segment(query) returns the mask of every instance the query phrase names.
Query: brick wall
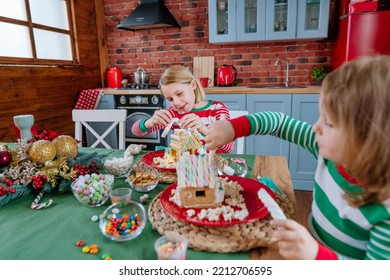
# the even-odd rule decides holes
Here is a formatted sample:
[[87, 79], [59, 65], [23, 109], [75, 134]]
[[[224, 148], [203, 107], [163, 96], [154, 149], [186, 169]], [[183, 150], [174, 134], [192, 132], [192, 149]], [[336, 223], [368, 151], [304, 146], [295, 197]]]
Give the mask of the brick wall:
[[129, 15], [132, 10], [138, 6], [139, 0], [104, 0], [110, 65], [120, 67], [125, 78], [133, 82], [132, 73], [136, 71], [137, 67], [143, 67], [147, 72], [152, 74], [149, 83], [157, 83], [162, 72], [170, 65], [179, 64], [192, 68], [193, 56], [215, 56], [215, 73], [221, 64], [232, 64], [237, 68], [239, 86], [284, 82], [285, 71], [284, 62], [277, 67], [273, 66], [278, 57], [288, 58], [290, 63], [290, 82], [295, 84], [308, 85], [312, 84], [310, 74], [313, 67], [322, 64], [330, 69], [331, 63], [332, 51], [336, 28], [338, 11], [336, 7], [336, 0], [331, 0], [331, 10], [329, 22], [329, 38], [321, 41], [306, 40], [267, 42], [236, 44], [208, 44], [208, 0], [197, 1], [191, 0], [165, 0], [165, 4], [182, 27], [178, 28], [153, 29], [147, 30], [129, 31], [117, 29], [116, 26]]

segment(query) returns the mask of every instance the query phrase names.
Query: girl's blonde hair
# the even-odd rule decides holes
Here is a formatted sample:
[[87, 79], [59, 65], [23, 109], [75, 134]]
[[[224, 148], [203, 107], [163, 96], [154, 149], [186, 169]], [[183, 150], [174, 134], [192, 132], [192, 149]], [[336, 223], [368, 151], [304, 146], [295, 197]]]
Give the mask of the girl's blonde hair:
[[344, 143], [339, 143], [345, 147], [343, 155], [344, 162], [348, 171], [364, 188], [364, 192], [358, 195], [354, 194], [347, 194], [348, 201], [353, 205], [360, 205], [372, 202], [380, 202], [390, 197], [390, 170], [389, 166], [390, 156], [390, 56], [376, 56], [374, 57], [365, 57], [345, 64], [325, 77], [322, 87], [322, 103], [331, 120], [343, 131]]
[[173, 83], [190, 84], [193, 80], [196, 84], [196, 87], [194, 91], [195, 97], [195, 103], [197, 103], [203, 100], [206, 98], [204, 90], [201, 85], [198, 79], [196, 79], [192, 73], [186, 68], [180, 65], [173, 65], [175, 66], [171, 66], [165, 70], [160, 79], [160, 86], [166, 86]]

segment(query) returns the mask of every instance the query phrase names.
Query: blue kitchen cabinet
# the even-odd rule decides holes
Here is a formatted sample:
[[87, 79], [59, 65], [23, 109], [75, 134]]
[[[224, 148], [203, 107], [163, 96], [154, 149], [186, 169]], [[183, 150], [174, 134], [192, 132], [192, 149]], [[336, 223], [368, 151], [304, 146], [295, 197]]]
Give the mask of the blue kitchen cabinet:
[[[309, 153], [306, 149], [300, 147], [294, 144], [290, 144], [289, 165], [290, 172], [293, 183], [294, 189], [307, 190], [312, 190], [314, 186], [314, 176], [317, 164], [317, 162], [313, 155]], [[292, 112], [291, 116], [296, 119], [306, 122], [313, 125], [319, 119], [319, 110], [318, 108], [319, 94], [292, 94]]]
[[297, 0], [266, 0], [267, 9], [266, 24], [266, 40], [277, 40], [294, 39], [296, 38], [297, 12]]
[[236, 12], [236, 0], [209, 0], [208, 3], [209, 27], [209, 42], [212, 43], [235, 42], [237, 40], [236, 35], [236, 23], [237, 19]]
[[210, 0], [208, 3], [209, 25], [209, 42], [212, 43], [237, 42], [249, 42], [265, 40], [266, 38], [265, 33], [266, 27], [265, 17], [266, 19], [266, 2], [263, 0]]
[[[224, 103], [227, 108], [231, 111], [246, 111], [246, 101], [247, 95], [245, 94], [207, 94], [207, 99], [210, 100], [220, 101]], [[234, 155], [237, 151], [235, 146], [232, 152]], [[246, 144], [244, 147], [244, 153], [248, 153], [246, 151]], [[244, 139], [244, 142], [246, 142], [246, 139]]]
[[327, 37], [329, 20], [330, 0], [210, 0], [208, 3], [209, 27], [209, 43], [224, 43], [245, 42], [268, 41], [302, 39], [318, 39]]
[[246, 94], [207, 94], [207, 99], [210, 100], [219, 101], [224, 103], [229, 110], [233, 110], [238, 111], [246, 110]]
[[[249, 114], [266, 111], [282, 112], [288, 115], [291, 115], [291, 94], [247, 94], [247, 110]], [[254, 136], [248, 136], [246, 139], [246, 154], [263, 155], [268, 155], [285, 156], [288, 160], [289, 154], [289, 143], [276, 137], [267, 135], [268, 136], [261, 136], [258, 135]]]
[[[312, 190], [314, 185], [314, 176], [317, 163], [313, 156], [306, 150], [295, 144], [280, 139], [273, 136], [250, 136], [246, 138], [246, 154], [285, 156], [288, 162], [294, 189], [301, 190]], [[317, 120], [319, 116], [318, 104], [319, 94], [247, 94], [247, 109], [250, 114], [258, 112], [269, 111], [281, 112], [296, 119], [304, 121], [310, 124], [314, 124]]]
[[297, 39], [318, 38], [326, 38], [328, 34], [328, 27], [330, 4], [330, 0], [298, 0], [298, 12], [297, 25]]

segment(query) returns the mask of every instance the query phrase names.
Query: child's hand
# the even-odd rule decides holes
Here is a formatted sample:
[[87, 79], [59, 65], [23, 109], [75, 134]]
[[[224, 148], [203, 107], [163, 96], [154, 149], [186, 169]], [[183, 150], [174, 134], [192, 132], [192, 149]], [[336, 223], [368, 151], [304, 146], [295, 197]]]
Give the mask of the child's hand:
[[145, 126], [150, 129], [158, 125], [166, 126], [169, 124], [172, 117], [168, 110], [165, 110], [161, 109], [163, 110], [158, 110], [154, 112], [153, 116], [145, 122]]
[[229, 143], [234, 140], [235, 133], [233, 127], [229, 121], [225, 120], [218, 120], [208, 126], [205, 135], [206, 149], [209, 150], [214, 150], [223, 145]]
[[197, 129], [197, 131], [203, 134], [206, 132], [206, 127], [201, 121], [200, 117], [194, 114], [186, 114], [179, 120], [181, 127], [188, 130], [193, 130]]
[[305, 227], [293, 220], [290, 219], [286, 220], [272, 220], [270, 225], [276, 228], [274, 232], [273, 236], [280, 241], [278, 243], [280, 255], [287, 259], [314, 260], [317, 255], [319, 247], [317, 242], [308, 231]]

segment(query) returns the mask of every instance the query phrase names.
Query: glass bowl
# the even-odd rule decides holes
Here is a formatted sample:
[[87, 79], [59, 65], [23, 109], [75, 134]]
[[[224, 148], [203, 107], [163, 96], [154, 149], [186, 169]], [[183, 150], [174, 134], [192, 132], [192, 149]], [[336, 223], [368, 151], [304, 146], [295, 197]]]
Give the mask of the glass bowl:
[[108, 174], [112, 174], [115, 178], [123, 177], [126, 175], [133, 166], [134, 160], [134, 156], [118, 157], [113, 156], [109, 156], [102, 159], [101, 162], [103, 168]]
[[134, 189], [139, 192], [148, 192], [154, 189], [158, 185], [160, 177], [159, 171], [155, 168], [140, 162], [133, 167], [133, 169], [125, 176], [127, 177], [126, 182]]
[[92, 174], [82, 175], [75, 179], [75, 180], [71, 185], [72, 192], [79, 202], [86, 206], [90, 207], [94, 207], [102, 205], [106, 202], [109, 197], [109, 194], [113, 187], [114, 180], [114, 176], [107, 174], [98, 174], [94, 173]]
[[134, 201], [128, 202], [118, 202], [113, 204], [107, 208], [105, 210], [101, 215], [99, 225], [101, 232], [108, 238], [114, 241], [118, 242], [122, 242], [130, 240], [135, 238], [141, 234], [145, 227], [146, 222], [147, 218], [145, 209], [143, 205], [139, 203]]
[[245, 174], [246, 176], [248, 170], [248, 166], [246, 164], [244, 159], [240, 158], [233, 158], [227, 157], [229, 158], [223, 158], [218, 161], [217, 166], [218, 174], [221, 175], [228, 175], [233, 176], [231, 175], [245, 177]]

